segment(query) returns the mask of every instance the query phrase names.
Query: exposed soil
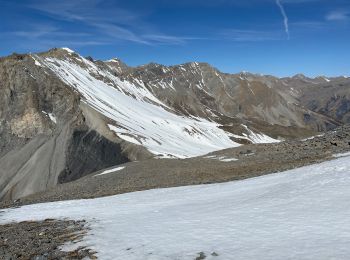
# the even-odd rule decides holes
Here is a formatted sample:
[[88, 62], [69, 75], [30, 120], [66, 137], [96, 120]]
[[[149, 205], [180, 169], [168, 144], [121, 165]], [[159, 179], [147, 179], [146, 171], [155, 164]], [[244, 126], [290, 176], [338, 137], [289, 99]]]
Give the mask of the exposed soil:
[[17, 259], [25, 260], [30, 259], [41, 260], [52, 259], [96, 259], [94, 252], [86, 248], [80, 247], [71, 251], [63, 251], [60, 247], [64, 244], [70, 242], [74, 244], [80, 241], [87, 231], [86, 221], [60, 220], [47, 219], [39, 222], [29, 221], [4, 225], [0, 226], [0, 259], [12, 260]]

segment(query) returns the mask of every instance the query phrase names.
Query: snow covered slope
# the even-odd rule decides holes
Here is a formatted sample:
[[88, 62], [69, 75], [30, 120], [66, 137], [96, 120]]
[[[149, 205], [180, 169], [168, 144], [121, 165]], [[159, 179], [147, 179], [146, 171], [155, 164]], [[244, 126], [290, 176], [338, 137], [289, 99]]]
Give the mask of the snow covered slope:
[[[38, 56], [34, 57], [37, 62], [44, 65], [52, 71], [64, 82], [75, 89], [83, 96], [86, 103], [113, 121], [107, 126], [121, 138], [129, 142], [145, 146], [151, 153], [165, 157], [176, 157], [181, 158], [202, 155], [217, 150], [233, 147], [240, 145], [230, 139], [231, 134], [220, 129], [218, 124], [203, 118], [182, 115], [173, 109], [164, 104], [145, 87], [144, 83], [136, 79], [132, 82], [120, 79], [107, 68], [98, 66], [94, 63], [76, 54], [71, 50], [63, 57], [48, 57], [42, 58]], [[266, 142], [277, 141], [269, 137], [257, 138], [255, 134], [249, 130], [252, 136], [252, 142]], [[248, 139], [250, 135], [241, 137]]]
[[210, 259], [299, 259], [331, 259], [344, 260], [349, 258], [350, 219], [350, 157], [344, 157], [329, 162], [247, 180], [221, 184], [194, 186], [144, 191], [96, 199], [59, 202], [33, 205], [14, 209], [7, 209], [0, 213], [0, 223], [7, 223], [11, 221], [34, 220], [42, 220], [46, 218], [88, 219], [92, 229], [82, 243], [96, 250], [100, 259], [195, 259], [202, 251]]

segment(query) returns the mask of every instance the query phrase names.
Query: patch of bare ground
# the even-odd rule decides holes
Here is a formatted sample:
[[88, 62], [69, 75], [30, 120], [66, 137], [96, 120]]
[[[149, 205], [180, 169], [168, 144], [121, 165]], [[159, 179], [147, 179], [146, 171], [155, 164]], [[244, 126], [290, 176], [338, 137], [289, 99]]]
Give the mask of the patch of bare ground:
[[73, 246], [74, 249], [70, 251], [65, 251], [61, 248], [67, 243], [77, 244], [85, 236], [88, 230], [87, 224], [84, 220], [80, 221], [47, 219], [43, 221], [28, 221], [17, 223], [12, 223], [0, 226], [0, 259], [13, 260], [27, 260], [31, 259], [36, 260], [57, 259], [96, 259], [94, 251], [84, 247]]

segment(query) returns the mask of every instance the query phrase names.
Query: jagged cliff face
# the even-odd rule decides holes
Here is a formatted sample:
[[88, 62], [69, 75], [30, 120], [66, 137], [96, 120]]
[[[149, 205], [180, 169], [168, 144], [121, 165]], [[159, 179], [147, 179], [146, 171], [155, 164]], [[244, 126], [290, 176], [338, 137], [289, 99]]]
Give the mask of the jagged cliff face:
[[[346, 85], [349, 80], [334, 83], [331, 90], [326, 89], [317, 101], [311, 93], [325, 82], [321, 78], [307, 90], [307, 84], [299, 78], [281, 79], [244, 73], [234, 75], [221, 73], [207, 64], [193, 63], [169, 67], [153, 64], [132, 68], [116, 59], [104, 62], [84, 58], [68, 49], [54, 49], [46, 53], [26, 55], [14, 55], [0, 59], [0, 160], [0, 198], [13, 199], [52, 187], [60, 183], [71, 181], [97, 170], [128, 161], [145, 159], [153, 157], [173, 157], [182, 158], [201, 155], [213, 151], [248, 143], [273, 142], [283, 138], [304, 137], [336, 126], [349, 120]], [[336, 89], [341, 100], [330, 101]]]

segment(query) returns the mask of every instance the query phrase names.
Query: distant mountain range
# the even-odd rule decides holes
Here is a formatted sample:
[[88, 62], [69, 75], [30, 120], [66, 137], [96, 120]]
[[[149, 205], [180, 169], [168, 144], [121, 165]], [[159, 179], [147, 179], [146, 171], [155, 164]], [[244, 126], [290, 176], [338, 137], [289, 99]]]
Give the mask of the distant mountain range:
[[15, 54], [0, 59], [0, 141], [0, 199], [13, 199], [47, 189], [61, 183], [72, 181], [98, 170], [130, 161], [152, 158], [184, 158], [197, 156], [243, 144], [277, 142], [287, 139], [305, 138], [350, 122], [350, 79], [346, 77], [328, 78], [324, 77], [310, 78], [300, 75], [289, 78], [281, 78], [247, 73], [231, 74], [222, 73], [208, 64], [195, 62], [169, 67], [153, 63], [137, 67], [130, 67], [117, 59], [106, 61], [94, 60], [90, 57], [85, 58], [66, 47], [37, 54]]

